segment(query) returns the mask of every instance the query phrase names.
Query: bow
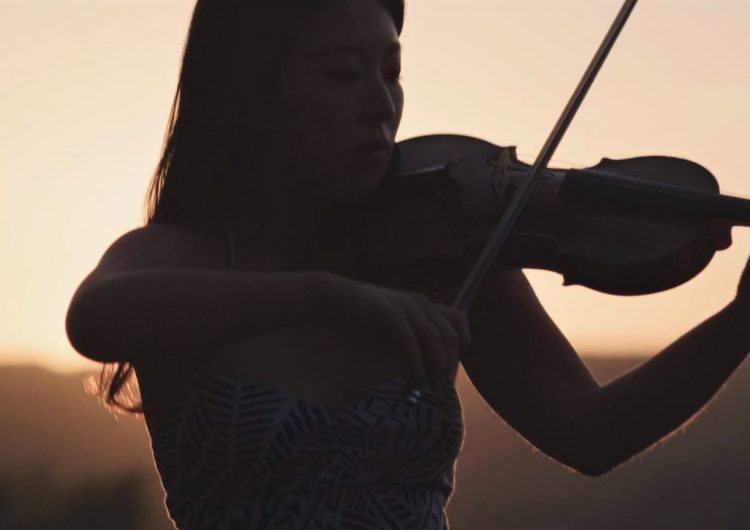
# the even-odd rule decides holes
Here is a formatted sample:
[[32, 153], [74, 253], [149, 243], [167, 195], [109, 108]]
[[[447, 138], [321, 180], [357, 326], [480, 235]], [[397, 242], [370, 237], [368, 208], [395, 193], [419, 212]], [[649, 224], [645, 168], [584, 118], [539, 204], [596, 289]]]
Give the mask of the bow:
[[516, 192], [466, 279], [451, 303], [451, 307], [468, 312], [484, 279], [489, 271], [493, 262], [509, 235], [522, 211], [532, 194], [536, 185], [560, 142], [610, 51], [636, 4], [638, 0], [625, 0], [623, 5], [567, 104], [530, 170], [529, 175]]

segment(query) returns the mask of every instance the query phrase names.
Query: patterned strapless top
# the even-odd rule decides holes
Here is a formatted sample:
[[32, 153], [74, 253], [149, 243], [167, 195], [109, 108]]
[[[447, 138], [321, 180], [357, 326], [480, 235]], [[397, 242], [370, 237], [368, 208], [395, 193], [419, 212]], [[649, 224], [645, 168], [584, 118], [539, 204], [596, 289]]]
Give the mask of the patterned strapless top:
[[455, 386], [445, 381], [439, 389], [425, 388], [415, 404], [401, 396], [409, 370], [368, 389], [361, 397], [340, 408], [332, 409], [290, 396], [271, 386], [197, 369], [189, 391], [150, 432], [154, 460], [166, 494], [165, 502], [171, 518], [180, 530], [341, 529], [448, 530], [445, 507], [453, 490], [455, 463], [463, 443], [463, 414]]

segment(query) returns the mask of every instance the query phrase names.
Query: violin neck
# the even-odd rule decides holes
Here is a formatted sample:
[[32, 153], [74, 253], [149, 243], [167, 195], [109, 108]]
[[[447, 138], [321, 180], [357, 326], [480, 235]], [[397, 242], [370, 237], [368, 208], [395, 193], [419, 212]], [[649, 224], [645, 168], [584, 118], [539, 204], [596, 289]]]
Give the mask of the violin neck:
[[560, 186], [559, 195], [563, 200], [582, 201], [592, 205], [621, 207], [629, 211], [688, 218], [724, 219], [735, 225], [750, 226], [750, 200], [721, 194], [714, 192], [634, 177], [607, 174], [602, 176], [597, 171], [584, 170], [567, 170]]

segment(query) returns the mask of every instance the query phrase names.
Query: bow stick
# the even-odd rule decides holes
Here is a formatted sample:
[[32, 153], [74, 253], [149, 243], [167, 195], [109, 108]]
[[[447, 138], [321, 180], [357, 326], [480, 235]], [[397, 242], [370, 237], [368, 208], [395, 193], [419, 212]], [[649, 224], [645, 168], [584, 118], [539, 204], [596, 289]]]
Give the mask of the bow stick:
[[[491, 267], [491, 265], [507, 239], [516, 221], [532, 194], [536, 185], [560, 142], [573, 118], [636, 4], [638, 0], [625, 0], [624, 3], [566, 106], [531, 168], [530, 173], [516, 192], [492, 233], [474, 265], [449, 307], [468, 313], [479, 289]], [[411, 380], [404, 388], [404, 395], [408, 394], [408, 400], [414, 404], [422, 393]]]
[[516, 192], [495, 228], [489, 237], [487, 243], [450, 306], [467, 313], [468, 312], [481, 285], [490, 269], [493, 262], [509, 235], [516, 221], [532, 194], [536, 186], [573, 118], [636, 4], [637, 0], [626, 0], [609, 30], [540, 152], [527, 177]]

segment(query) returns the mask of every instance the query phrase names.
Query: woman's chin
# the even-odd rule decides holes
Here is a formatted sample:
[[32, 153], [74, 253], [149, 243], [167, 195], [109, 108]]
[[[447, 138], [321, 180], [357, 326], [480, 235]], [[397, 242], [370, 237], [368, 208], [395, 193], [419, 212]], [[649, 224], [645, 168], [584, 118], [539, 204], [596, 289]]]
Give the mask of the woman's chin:
[[337, 187], [332, 193], [334, 201], [355, 201], [361, 199], [374, 192], [385, 175], [386, 170], [383, 168], [377, 170], [361, 171], [355, 175], [349, 175], [341, 179]]

